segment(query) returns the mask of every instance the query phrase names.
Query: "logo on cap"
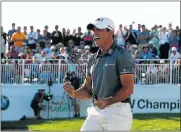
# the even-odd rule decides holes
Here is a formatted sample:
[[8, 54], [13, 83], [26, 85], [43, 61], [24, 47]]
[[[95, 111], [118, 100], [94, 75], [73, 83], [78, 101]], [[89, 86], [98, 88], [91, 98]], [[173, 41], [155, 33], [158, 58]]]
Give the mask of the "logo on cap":
[[104, 19], [103, 18], [99, 18], [95, 21], [101, 21], [101, 23]]

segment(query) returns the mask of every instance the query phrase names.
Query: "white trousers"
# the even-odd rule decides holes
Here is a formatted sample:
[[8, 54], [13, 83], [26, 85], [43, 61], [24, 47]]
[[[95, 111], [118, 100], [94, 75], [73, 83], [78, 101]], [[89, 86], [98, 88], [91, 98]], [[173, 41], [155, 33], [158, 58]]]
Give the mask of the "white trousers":
[[130, 131], [131, 129], [133, 118], [130, 105], [129, 103], [120, 103], [120, 102], [109, 106], [102, 110], [101, 110], [94, 106], [88, 108], [87, 113], [88, 111], [88, 115], [80, 131]]

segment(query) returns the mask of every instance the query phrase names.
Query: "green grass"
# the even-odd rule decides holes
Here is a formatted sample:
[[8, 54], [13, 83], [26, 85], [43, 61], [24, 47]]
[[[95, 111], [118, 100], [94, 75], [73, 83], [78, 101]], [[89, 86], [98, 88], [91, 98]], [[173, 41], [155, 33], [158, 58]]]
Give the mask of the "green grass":
[[[81, 127], [85, 119], [86, 118], [73, 118], [71, 119], [66, 119], [48, 120], [38, 120], [40, 121], [30, 120], [21, 121], [11, 122], [2, 122], [1, 126], [2, 130], [8, 129], [10, 130], [14, 129], [15, 130], [19, 129], [34, 130], [80, 130]], [[180, 114], [152, 114], [140, 115], [136, 114], [138, 115], [134, 115], [134, 120], [132, 128], [132, 130], [172, 130], [179, 131], [180, 129]]]

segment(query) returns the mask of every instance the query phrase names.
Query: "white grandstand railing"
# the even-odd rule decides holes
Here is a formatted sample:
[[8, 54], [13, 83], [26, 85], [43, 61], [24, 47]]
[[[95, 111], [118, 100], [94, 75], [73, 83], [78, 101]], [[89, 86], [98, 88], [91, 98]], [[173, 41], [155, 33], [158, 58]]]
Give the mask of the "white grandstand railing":
[[[80, 67], [76, 64], [72, 64], [62, 60], [46, 60], [46, 64], [45, 61], [41, 60], [35, 60], [42, 64], [30, 63], [26, 62], [29, 60], [9, 59], [7, 60], [2, 60], [1, 69], [1, 83], [6, 84], [14, 84], [12, 83], [21, 84], [27, 83], [36, 84], [47, 84], [50, 77], [54, 84], [58, 84], [62, 83], [65, 74], [69, 71], [74, 71], [80, 79], [82, 83], [84, 79], [83, 73], [81, 71]], [[179, 84], [180, 82], [181, 76], [180, 74], [181, 70], [180, 65], [180, 60], [164, 60], [167, 63], [161, 63], [163, 64], [157, 63], [161, 61], [163, 62], [163, 60], [154, 59], [155, 60], [150, 60], [136, 59], [135, 62], [136, 62], [135, 69], [135, 84], [142, 84], [146, 85], [164, 83], [170, 84], [174, 83], [175, 84]], [[80, 60], [79, 62], [81, 67], [84, 72], [86, 72], [86, 64], [87, 60]], [[141, 65], [137, 62], [142, 61]], [[155, 64], [151, 63], [153, 62], [158, 62]], [[53, 63], [48, 63], [51, 61]]]

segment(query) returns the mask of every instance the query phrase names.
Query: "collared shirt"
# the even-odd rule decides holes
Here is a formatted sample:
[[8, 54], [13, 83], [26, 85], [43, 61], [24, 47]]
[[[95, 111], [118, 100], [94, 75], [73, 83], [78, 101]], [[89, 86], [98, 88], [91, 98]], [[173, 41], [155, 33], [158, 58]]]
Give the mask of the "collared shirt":
[[92, 55], [87, 64], [87, 66], [86, 75], [92, 77], [92, 84], [93, 90], [97, 97], [100, 98], [107, 98], [114, 95], [121, 89], [122, 85], [120, 79], [120, 75], [125, 74], [134, 74], [134, 61], [131, 54], [124, 48], [117, 46], [117, 44], [115, 43], [108, 49], [107, 53], [102, 56], [100, 56], [101, 52], [101, 50], [98, 50], [98, 52]]
[[[35, 32], [29, 32], [31, 33], [27, 34], [28, 44], [36, 44], [36, 43], [38, 39], [38, 34]], [[33, 39], [30, 39], [31, 38]]]

